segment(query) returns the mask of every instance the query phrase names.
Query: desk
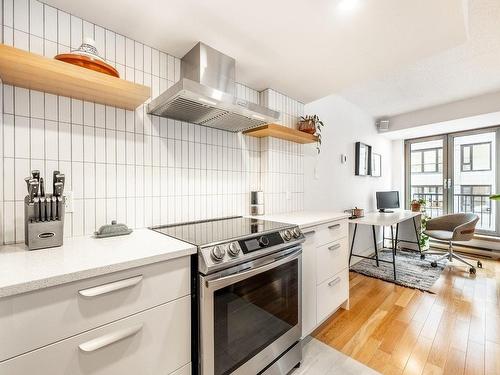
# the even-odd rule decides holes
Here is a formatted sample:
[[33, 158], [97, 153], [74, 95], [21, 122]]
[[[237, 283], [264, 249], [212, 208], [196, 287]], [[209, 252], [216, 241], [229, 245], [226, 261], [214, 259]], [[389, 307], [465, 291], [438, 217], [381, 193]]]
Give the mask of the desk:
[[[349, 220], [349, 222], [355, 224], [349, 258], [349, 265], [353, 256], [376, 261], [377, 268], [379, 266], [379, 262], [384, 262], [393, 264], [394, 280], [396, 280], [396, 264], [395, 255], [398, 242], [416, 243], [421, 254], [420, 239], [420, 235], [416, 223], [415, 218], [422, 214], [419, 212], [414, 212], [406, 210], [399, 210], [392, 213], [386, 213], [374, 212], [368, 213], [363, 217], [355, 219]], [[358, 225], [368, 225], [372, 226], [372, 232], [375, 251], [375, 258], [354, 254], [353, 251], [356, 235]], [[391, 238], [392, 262], [390, 261], [379, 259], [378, 254], [375, 226], [380, 226], [384, 227], [389, 226], [391, 227]], [[399, 224], [408, 220], [412, 220], [417, 241], [398, 240]], [[396, 235], [394, 239], [393, 225], [396, 225]], [[382, 245], [384, 249], [385, 233], [385, 228], [384, 232]]]

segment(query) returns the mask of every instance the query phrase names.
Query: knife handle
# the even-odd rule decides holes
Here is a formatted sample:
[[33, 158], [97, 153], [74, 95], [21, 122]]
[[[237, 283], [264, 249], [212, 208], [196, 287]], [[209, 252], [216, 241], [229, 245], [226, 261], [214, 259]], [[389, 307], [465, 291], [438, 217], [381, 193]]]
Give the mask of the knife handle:
[[44, 196], [40, 197], [40, 219], [43, 223], [46, 219], [46, 201]]
[[51, 208], [52, 220], [56, 220], [57, 218], [57, 197], [53, 196], [52, 195], [51, 202]]
[[51, 221], [52, 219], [52, 200], [50, 196], [47, 196], [45, 201], [46, 211], [46, 215], [47, 221]]
[[58, 196], [57, 199], [57, 216], [58, 220], [62, 220], [64, 214], [63, 210], [64, 210], [63, 200], [62, 196]]
[[34, 206], [34, 221], [37, 222], [40, 220], [40, 199], [39, 197], [35, 197], [33, 200]]

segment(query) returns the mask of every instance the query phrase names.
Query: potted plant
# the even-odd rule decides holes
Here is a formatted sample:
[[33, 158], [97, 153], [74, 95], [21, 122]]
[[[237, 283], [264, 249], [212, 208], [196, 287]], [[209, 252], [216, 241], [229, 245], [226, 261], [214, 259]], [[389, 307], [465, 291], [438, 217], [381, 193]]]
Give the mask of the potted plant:
[[427, 202], [424, 198], [419, 198], [421, 199], [413, 199], [410, 204], [411, 206], [411, 211], [416, 212], [420, 212], [422, 209], [423, 206], [424, 208]]
[[317, 138], [317, 150], [319, 154], [321, 150], [321, 130], [324, 124], [317, 115], [308, 115], [306, 116], [301, 116], [298, 126], [299, 130], [310, 134], [314, 134]]

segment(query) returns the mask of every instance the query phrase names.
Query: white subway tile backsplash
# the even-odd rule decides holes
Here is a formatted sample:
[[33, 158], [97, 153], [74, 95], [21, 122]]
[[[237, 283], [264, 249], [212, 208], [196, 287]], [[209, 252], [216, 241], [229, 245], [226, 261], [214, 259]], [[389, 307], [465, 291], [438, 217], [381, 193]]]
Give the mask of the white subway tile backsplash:
[[45, 120], [45, 158], [48, 160], [58, 160], [58, 151], [59, 147], [58, 140], [58, 125], [56, 121]]
[[68, 47], [71, 45], [71, 39], [70, 41], [71, 33], [71, 19], [69, 14], [65, 12], [58, 11], [57, 15], [58, 19], [58, 43]]
[[106, 162], [106, 134], [104, 129], [100, 128], [95, 128], [95, 161], [98, 162], [102, 163]]
[[70, 18], [70, 25], [71, 31], [70, 42], [70, 46], [72, 49], [76, 49], [82, 44], [83, 40], [83, 24], [81, 19], [72, 15]]

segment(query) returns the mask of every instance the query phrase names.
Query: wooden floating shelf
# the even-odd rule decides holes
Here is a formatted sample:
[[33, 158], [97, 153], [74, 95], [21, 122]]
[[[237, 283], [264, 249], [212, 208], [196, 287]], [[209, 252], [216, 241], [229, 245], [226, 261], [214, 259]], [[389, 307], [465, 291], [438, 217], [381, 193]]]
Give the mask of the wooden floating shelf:
[[272, 137], [286, 140], [302, 144], [313, 143], [317, 142], [317, 137], [311, 134], [306, 133], [295, 129], [290, 128], [277, 124], [267, 124], [255, 128], [244, 131], [244, 134], [255, 137]]
[[84, 68], [5, 45], [0, 43], [0, 77], [4, 83], [16, 86], [98, 103], [126, 109], [133, 110], [146, 101], [152, 95], [149, 87], [141, 85]]

